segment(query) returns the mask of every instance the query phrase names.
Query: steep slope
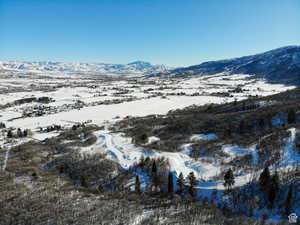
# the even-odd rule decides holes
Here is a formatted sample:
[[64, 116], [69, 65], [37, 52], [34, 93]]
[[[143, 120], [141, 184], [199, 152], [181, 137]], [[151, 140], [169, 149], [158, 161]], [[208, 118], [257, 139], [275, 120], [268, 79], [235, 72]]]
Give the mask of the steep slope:
[[185, 76], [207, 74], [227, 73], [230, 74], [247, 74], [252, 75], [256, 78], [257, 77], [266, 79], [271, 82], [282, 83], [287, 83], [300, 84], [300, 46], [288, 46], [269, 51], [264, 53], [232, 59], [215, 61], [203, 62], [205, 63], [184, 68], [178, 68], [171, 71], [166, 75], [169, 75], [178, 77]]

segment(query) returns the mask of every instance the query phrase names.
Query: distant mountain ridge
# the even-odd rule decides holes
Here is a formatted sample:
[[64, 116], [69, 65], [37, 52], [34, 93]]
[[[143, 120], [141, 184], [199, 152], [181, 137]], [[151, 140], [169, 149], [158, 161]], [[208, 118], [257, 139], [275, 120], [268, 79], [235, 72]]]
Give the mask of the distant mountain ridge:
[[221, 73], [229, 74], [245, 74], [252, 75], [253, 78], [263, 78], [270, 82], [292, 84], [300, 85], [300, 46], [287, 46], [262, 53], [254, 55], [230, 59], [206, 62], [196, 65], [174, 69], [163, 65], [154, 65], [148, 62], [140, 61], [136, 61], [126, 64], [91, 63], [76, 63], [54, 62], [50, 61], [44, 62], [1, 61], [0, 62], [0, 70], [6, 70], [22, 72], [33, 72], [48, 73], [46, 72], [89, 74], [104, 75], [136, 75], [180, 77], [185, 77], [197, 75], [209, 75]]
[[36, 72], [55, 72], [78, 73], [90, 73], [94, 72], [98, 74], [106, 74], [110, 75], [115, 74], [139, 74], [143, 75], [153, 73], [161, 72], [165, 72], [169, 69], [163, 65], [154, 65], [148, 62], [140, 61], [136, 61], [131, 63], [125, 64], [119, 64], [97, 63], [69, 63], [61, 62], [45, 61], [35, 62], [13, 61], [2, 61], [0, 64], [0, 69], [7, 70], [19, 71]]
[[177, 77], [183, 77], [195, 75], [224, 73], [233, 74], [248, 74], [257, 77], [263, 78], [271, 82], [273, 82], [300, 84], [300, 46], [287, 46], [259, 54], [237, 58], [225, 60], [211, 61], [202, 63], [198, 65], [191, 66], [182, 68], [178, 68], [171, 70], [166, 73], [161, 73], [158, 75], [165, 75]]

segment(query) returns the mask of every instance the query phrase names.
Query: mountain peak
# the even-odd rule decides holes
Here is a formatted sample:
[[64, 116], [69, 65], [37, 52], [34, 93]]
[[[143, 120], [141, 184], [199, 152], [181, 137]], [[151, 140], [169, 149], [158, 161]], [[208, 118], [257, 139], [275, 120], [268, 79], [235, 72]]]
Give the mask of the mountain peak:
[[130, 63], [129, 63], [126, 65], [136, 68], [134, 69], [142, 70], [146, 70], [151, 69], [151, 70], [155, 69], [154, 70], [158, 69], [162, 67], [162, 65], [154, 65], [148, 62], [144, 61], [135, 61]]
[[137, 60], [129, 63], [127, 64], [129, 65], [136, 65], [140, 64], [149, 65], [153, 65], [150, 63], [145, 61]]

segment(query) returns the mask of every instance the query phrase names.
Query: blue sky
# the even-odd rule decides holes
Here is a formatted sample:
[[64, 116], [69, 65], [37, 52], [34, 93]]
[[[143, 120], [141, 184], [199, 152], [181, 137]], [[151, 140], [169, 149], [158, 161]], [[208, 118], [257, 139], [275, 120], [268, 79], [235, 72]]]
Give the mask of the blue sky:
[[300, 45], [300, 0], [0, 0], [0, 60], [42, 60], [122, 63], [126, 63], [136, 60], [142, 60], [176, 66], [197, 64], [204, 61], [235, 57], [257, 53], [288, 45]]

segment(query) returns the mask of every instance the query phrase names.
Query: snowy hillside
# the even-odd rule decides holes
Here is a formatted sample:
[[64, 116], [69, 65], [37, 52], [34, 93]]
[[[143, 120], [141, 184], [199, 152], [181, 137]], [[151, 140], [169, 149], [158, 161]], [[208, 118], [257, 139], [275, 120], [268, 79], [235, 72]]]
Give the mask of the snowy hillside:
[[77, 73], [94, 73], [107, 75], [116, 74], [146, 74], [160, 72], [167, 72], [167, 67], [163, 65], [153, 65], [147, 62], [140, 61], [136, 61], [128, 64], [118, 64], [96, 63], [76, 63], [54, 62], [50, 61], [44, 62], [33, 62], [11, 61], [2, 61], [0, 64], [0, 69], [5, 70], [29, 72], [42, 72], [46, 73], [51, 72]]
[[[225, 60], [213, 61], [205, 62], [201, 64], [187, 67], [183, 68], [178, 68], [166, 73], [166, 74], [174, 76], [187, 76], [203, 74], [215, 74], [219, 73], [238, 74], [242, 74], [255, 75], [255, 77], [261, 77], [273, 82], [279, 82], [300, 84], [300, 46], [288, 46], [269, 51], [259, 54], [237, 58]], [[160, 74], [164, 76], [164, 73]]]

